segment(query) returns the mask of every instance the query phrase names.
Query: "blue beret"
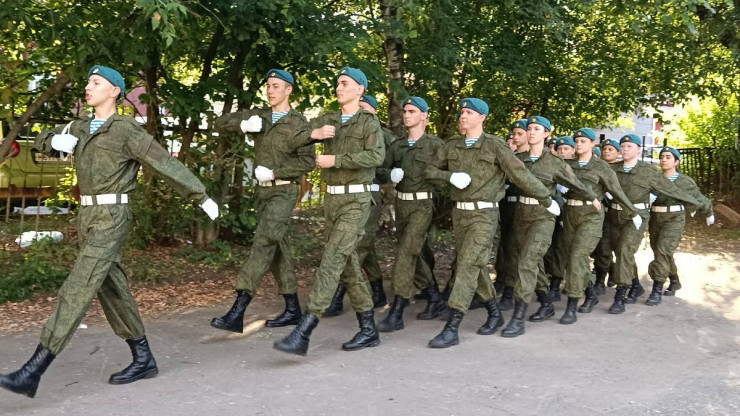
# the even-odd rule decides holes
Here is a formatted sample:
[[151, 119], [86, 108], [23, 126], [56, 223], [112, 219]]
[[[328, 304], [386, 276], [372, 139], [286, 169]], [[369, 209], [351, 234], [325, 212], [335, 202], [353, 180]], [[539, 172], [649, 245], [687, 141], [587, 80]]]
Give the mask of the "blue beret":
[[597, 146], [596, 146], [594, 147], [593, 148], [593, 154], [598, 157], [601, 157], [602, 151], [601, 153], [601, 149]]
[[489, 107], [487, 103], [479, 98], [470, 97], [462, 100], [459, 106], [461, 111], [464, 108], [468, 108], [483, 115], [488, 115], [489, 111]]
[[621, 151], [621, 147], [619, 142], [617, 140], [613, 139], [605, 139], [600, 145], [602, 148], [607, 145], [614, 147], [617, 151]]
[[337, 79], [341, 76], [345, 75], [349, 77], [359, 84], [363, 86], [367, 91], [368, 87], [368, 81], [366, 75], [360, 70], [355, 68], [347, 67], [342, 67], [337, 74]]
[[543, 126], [546, 130], [551, 131], [552, 127], [550, 122], [547, 118], [540, 116], [533, 116], [528, 119], [528, 123], [531, 124], [538, 124]]
[[574, 139], [568, 136], [561, 136], [563, 137], [558, 137], [556, 140], [555, 146], [556, 150], [560, 145], [567, 145], [575, 148], [575, 144]]
[[637, 135], [633, 134], [627, 134], [620, 139], [620, 145], [629, 142], [633, 143], [639, 146], [643, 146], [642, 140]]
[[546, 146], [555, 145], [557, 141], [557, 138], [551, 138], [546, 141]]
[[121, 74], [117, 71], [111, 68], [103, 66], [97, 65], [93, 65], [88, 72], [87, 78], [89, 79], [92, 75], [98, 75], [102, 77], [108, 81], [114, 86], [120, 89], [119, 99], [125, 96], [125, 83]]
[[521, 119], [513, 122], [510, 126], [510, 132], [517, 128], [521, 129], [526, 130], [528, 126], [528, 120], [526, 119]]
[[576, 131], [574, 135], [574, 138], [581, 137], [585, 137], [591, 140], [592, 141], [596, 140], [596, 133], [593, 129], [589, 128], [581, 128]]
[[423, 99], [419, 97], [411, 96], [412, 97], [408, 97], [403, 101], [403, 105], [412, 105], [418, 108], [421, 112], [426, 113], [428, 113], [429, 109], [427, 102]]
[[360, 101], [368, 104], [374, 108], [375, 109], [377, 109], [378, 105], [378, 103], [376, 99], [371, 95], [366, 94], [364, 95], [363, 95]]
[[676, 160], [680, 160], [681, 158], [680, 152], [676, 149], [671, 147], [665, 147], [661, 149], [660, 154], [665, 153], [670, 153], [674, 156]]
[[294, 85], [294, 79], [292, 75], [288, 72], [284, 70], [278, 69], [272, 69], [267, 72], [266, 79], [273, 78], [277, 78]]

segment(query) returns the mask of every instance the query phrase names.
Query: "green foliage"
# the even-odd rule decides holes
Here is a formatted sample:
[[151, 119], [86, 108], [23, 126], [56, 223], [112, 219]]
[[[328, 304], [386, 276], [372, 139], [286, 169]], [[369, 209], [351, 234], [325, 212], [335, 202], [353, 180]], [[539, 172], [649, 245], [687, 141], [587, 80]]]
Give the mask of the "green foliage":
[[49, 237], [38, 241], [26, 249], [16, 252], [0, 251], [0, 262], [2, 269], [6, 271], [0, 277], [0, 303], [11, 301], [20, 301], [28, 298], [33, 294], [38, 292], [42, 293], [55, 291], [61, 286], [75, 262], [76, 256], [76, 249], [70, 245], [63, 243], [53, 243]]
[[196, 212], [197, 204], [193, 205], [190, 201], [184, 201], [168, 186], [160, 181], [153, 180], [145, 187], [130, 195], [129, 203], [134, 214], [134, 224], [126, 243], [137, 249], [144, 249], [152, 244], [171, 244], [176, 238], [189, 235], [192, 231], [197, 218], [203, 221], [201, 212]]
[[740, 116], [738, 112], [738, 102], [734, 95], [723, 96], [699, 99], [695, 98], [688, 102], [671, 110], [669, 116], [670, 124], [666, 125], [664, 138], [668, 140], [668, 144], [675, 147], [706, 147], [710, 146], [733, 147], [737, 139]]
[[202, 264], [214, 267], [239, 264], [239, 259], [232, 250], [232, 246], [227, 242], [220, 240], [216, 240], [211, 243], [210, 249], [201, 249], [191, 245], [185, 246], [179, 250], [176, 256], [194, 264]]
[[157, 284], [162, 282], [164, 278], [161, 265], [151, 256], [144, 254], [140, 254], [129, 262], [128, 269], [128, 274], [131, 279], [140, 282]]

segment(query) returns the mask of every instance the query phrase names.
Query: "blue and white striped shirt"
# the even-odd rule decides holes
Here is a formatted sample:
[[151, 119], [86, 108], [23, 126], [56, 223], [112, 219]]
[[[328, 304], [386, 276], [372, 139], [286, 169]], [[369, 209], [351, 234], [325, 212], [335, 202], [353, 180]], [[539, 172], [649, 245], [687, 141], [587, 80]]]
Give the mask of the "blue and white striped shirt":
[[625, 173], [629, 173], [633, 168], [633, 166], [623, 166], [623, 169]]
[[679, 173], [677, 172], [670, 177], [669, 178], [670, 181], [675, 182], [676, 178], [677, 179], [679, 175]]
[[288, 111], [280, 112], [273, 111], [272, 114], [272, 123], [274, 124], [282, 118], [288, 114]]
[[410, 140], [409, 138], [408, 142], [408, 146], [410, 147], [413, 147], [415, 145], [416, 141], [417, 140]]
[[106, 121], [106, 119], [94, 119], [90, 121], [90, 134], [94, 134]]
[[475, 137], [477, 138], [466, 138], [464, 139], [465, 141], [466, 148], [469, 148], [473, 146], [479, 139], [479, 137]]
[[580, 167], [584, 167], [588, 165], [589, 162], [581, 161], [578, 162]]
[[536, 156], [530, 155], [530, 158], [532, 162], [536, 162], [539, 158], [539, 156]]
[[344, 123], [345, 123], [355, 115], [353, 114], [347, 114], [349, 115], [342, 114], [341, 117], [341, 122]]

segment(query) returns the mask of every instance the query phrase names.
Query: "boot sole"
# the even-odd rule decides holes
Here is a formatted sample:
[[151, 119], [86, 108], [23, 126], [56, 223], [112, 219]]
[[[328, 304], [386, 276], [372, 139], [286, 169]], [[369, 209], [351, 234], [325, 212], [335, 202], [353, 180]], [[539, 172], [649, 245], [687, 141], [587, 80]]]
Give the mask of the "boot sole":
[[494, 328], [490, 330], [486, 328], [485, 330], [483, 326], [478, 329], [477, 334], [482, 335], [492, 335], [496, 333], [504, 324], [505, 320], [501, 319], [500, 322]]
[[555, 313], [553, 312], [550, 314], [545, 315], [543, 318], [538, 318], [530, 317], [529, 320], [531, 322], [542, 322], [551, 318], [555, 316]]
[[562, 319], [558, 322], [561, 324], [565, 325], [569, 325], [573, 324], [577, 322], [577, 320], [569, 321], [563, 321], [563, 319]]
[[300, 356], [305, 356], [307, 355], [307, 351], [300, 351], [288, 349], [281, 346], [277, 343], [277, 342], [273, 344], [273, 348], [279, 351], [289, 354]]
[[155, 378], [158, 374], [158, 368], [154, 368], [144, 372], [133, 378], [126, 380], [119, 381], [115, 380], [109, 380], [109, 384], [114, 385], [120, 385], [129, 384], [137, 381], [143, 379]]
[[28, 390], [22, 390], [16, 389], [11, 386], [4, 383], [0, 383], [0, 386], [8, 391], [18, 394], [23, 395], [30, 398], [35, 398], [36, 393], [38, 389]]
[[517, 337], [524, 334], [525, 332], [523, 329], [522, 331], [515, 333], [506, 333], [502, 331], [501, 335], [502, 337], [511, 338]]
[[230, 332], [239, 333], [243, 333], [243, 328], [241, 329], [234, 328], [230, 328], [224, 325], [221, 325], [212, 321], [211, 321], [210, 325], [215, 328], [218, 329]]
[[279, 322], [271, 320], [267, 320], [265, 323], [265, 327], [276, 328], [278, 327], [293, 326], [297, 325], [300, 319], [300, 317], [297, 319], [286, 322]]
[[448, 348], [454, 346], [459, 345], [459, 339], [455, 339], [452, 343], [448, 344], [434, 344], [430, 341], [431, 342], [427, 345], [431, 348], [440, 349]]
[[378, 325], [378, 331], [380, 332], [389, 333], [397, 331], [402, 330], [404, 329], [404, 325], [403, 323], [395, 327], [386, 327], [382, 325], [382, 323]]
[[342, 348], [343, 351], [349, 351], [347, 352], [353, 351], [357, 351], [365, 348], [369, 348], [378, 346], [380, 344], [380, 340], [376, 340], [368, 344], [357, 347], [347, 348], [343, 345]]
[[621, 310], [615, 310], [609, 309], [608, 312], [610, 314], [621, 314], [625, 312], [625, 309]]

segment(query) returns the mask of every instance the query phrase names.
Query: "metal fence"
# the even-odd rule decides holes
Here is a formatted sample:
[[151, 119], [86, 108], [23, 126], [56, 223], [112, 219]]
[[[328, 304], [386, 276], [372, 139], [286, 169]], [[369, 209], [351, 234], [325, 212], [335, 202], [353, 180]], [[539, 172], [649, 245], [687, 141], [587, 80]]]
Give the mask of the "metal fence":
[[679, 148], [682, 158], [678, 169], [683, 173], [693, 178], [697, 183], [703, 193], [719, 200], [731, 199], [735, 200], [740, 199], [740, 151], [731, 147], [706, 147], [702, 148], [695, 147], [691, 148]]

